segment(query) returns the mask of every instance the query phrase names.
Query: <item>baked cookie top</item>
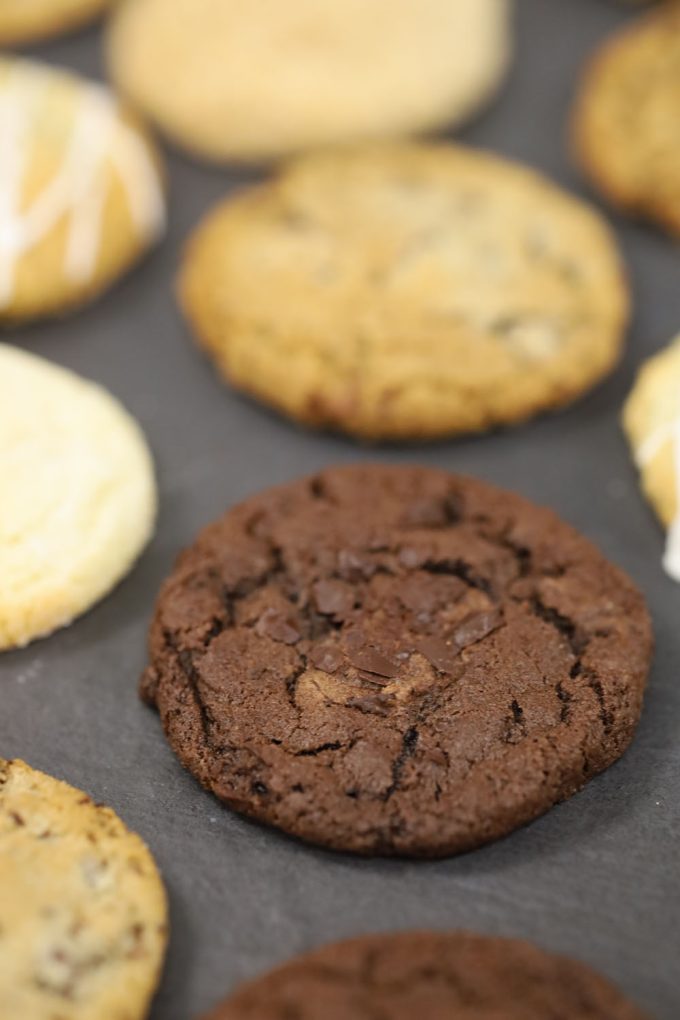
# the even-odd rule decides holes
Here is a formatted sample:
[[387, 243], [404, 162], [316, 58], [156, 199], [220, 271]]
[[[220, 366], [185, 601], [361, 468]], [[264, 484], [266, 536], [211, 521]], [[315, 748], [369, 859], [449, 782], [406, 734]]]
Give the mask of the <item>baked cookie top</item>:
[[365, 465], [333, 469], [251, 497], [202, 532], [180, 559], [160, 594], [150, 635], [150, 666], [143, 679], [142, 696], [158, 706], [167, 737], [183, 764], [230, 807], [311, 842], [360, 853], [438, 856], [465, 850], [499, 837], [546, 811], [620, 756], [631, 739], [639, 715], [651, 650], [650, 624], [640, 593], [588, 542], [551, 513], [492, 486], [433, 469]]
[[680, 336], [670, 345], [643, 364], [624, 408], [623, 422], [641, 478], [643, 490], [668, 530], [664, 567], [672, 578], [680, 582]]
[[257, 5], [234, 0], [129, 0], [118, 5], [113, 13], [108, 40], [109, 66], [117, 87], [176, 141], [198, 155], [215, 160], [258, 160], [276, 158], [300, 149], [421, 131], [465, 118], [490, 97], [505, 71], [510, 53], [510, 0], [371, 0], [370, 5], [361, 0], [258, 0]]
[[70, 622], [108, 592], [128, 571], [151, 535], [157, 508], [153, 463], [142, 431], [117, 400], [101, 388], [56, 365], [9, 345], [0, 344], [0, 476], [2, 480], [0, 519], [0, 649], [24, 644]]
[[0, 0], [0, 44], [11, 45], [23, 43], [58, 35], [81, 26], [98, 15], [111, 5], [112, 0]]
[[526, 942], [458, 932], [410, 932], [367, 936], [327, 946], [294, 959], [262, 977], [242, 986], [227, 1000], [210, 1013], [203, 1020], [305, 1020], [371, 1020], [413, 1020], [512, 1020], [644, 1020], [643, 1014], [611, 984], [584, 964], [544, 952]]
[[583, 168], [601, 192], [615, 204], [630, 212], [653, 220], [673, 233], [680, 233], [680, 138], [677, 131], [677, 112], [680, 107], [680, 6], [670, 3], [641, 17], [605, 42], [586, 72], [576, 104], [573, 135], [577, 154]]
[[158, 980], [167, 938], [167, 904], [162, 882], [148, 849], [138, 836], [130, 832], [111, 809], [94, 803], [82, 792], [19, 761], [0, 761], [0, 1013], [3, 1017], [30, 1020], [65, 1018], [69, 1020], [143, 1020]]
[[180, 281], [181, 301], [198, 338], [233, 384], [301, 421], [372, 438], [419, 438], [486, 429], [571, 401], [607, 373], [619, 357], [630, 304], [615, 244], [607, 226], [594, 211], [529, 169], [484, 152], [454, 146], [410, 144], [310, 155], [292, 163], [275, 181], [242, 191], [209, 214], [188, 245]]
[[0, 319], [30, 318], [61, 312], [96, 295], [128, 268], [159, 236], [164, 226], [164, 200], [157, 155], [141, 128], [104, 87], [60, 70], [28, 60], [0, 57], [0, 201], [2, 208], [0, 228]]

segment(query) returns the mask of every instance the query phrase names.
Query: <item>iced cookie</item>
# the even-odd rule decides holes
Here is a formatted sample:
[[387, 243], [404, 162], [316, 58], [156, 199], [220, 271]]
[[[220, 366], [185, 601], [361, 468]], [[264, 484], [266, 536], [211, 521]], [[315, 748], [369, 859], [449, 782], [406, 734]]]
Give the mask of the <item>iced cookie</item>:
[[642, 488], [668, 532], [664, 566], [669, 575], [680, 582], [680, 336], [670, 346], [647, 361], [642, 367], [624, 408], [623, 423], [640, 473]]
[[196, 336], [231, 383], [301, 422], [375, 439], [422, 438], [483, 430], [571, 402], [609, 372], [620, 356], [630, 302], [613, 236], [598, 214], [533, 171], [487, 153], [449, 145], [402, 144], [310, 155], [295, 161], [274, 180], [239, 193], [211, 211], [188, 245], [180, 281], [181, 300]]
[[366, 936], [326, 946], [300, 956], [237, 989], [232, 996], [202, 1019], [207, 1020], [352, 1020], [508, 1020], [645, 1020], [644, 1015], [611, 984], [582, 963], [545, 952], [525, 942], [460, 932], [423, 931]]
[[19, 761], [0, 761], [0, 1016], [11, 1020], [143, 1020], [158, 981], [167, 939], [167, 904], [162, 882], [148, 848], [109, 808], [96, 804], [82, 792]]
[[125, 0], [114, 12], [108, 42], [109, 66], [118, 88], [178, 143], [199, 156], [222, 161], [271, 159], [305, 148], [415, 132], [462, 121], [492, 95], [507, 66], [510, 48], [510, 0], [361, 0], [260, 0], [255, 5], [235, 0]]
[[581, 87], [574, 118], [574, 137], [577, 154], [584, 169], [598, 189], [613, 203], [631, 214], [644, 216], [675, 234], [680, 234], [680, 137], [677, 126], [680, 103], [680, 5], [668, 4], [626, 26], [605, 43], [589, 67]]
[[25, 43], [58, 35], [79, 27], [93, 19], [110, 6], [112, 0], [0, 0], [0, 45], [11, 45]]
[[2, 483], [0, 511], [0, 649], [19, 646], [69, 623], [105, 595], [127, 572], [151, 536], [155, 517], [156, 497], [153, 467], [147, 444], [137, 424], [112, 396], [98, 386], [42, 359], [0, 343], [0, 476]]
[[157, 155], [140, 127], [105, 88], [69, 73], [30, 61], [0, 57], [0, 322], [61, 313], [96, 296], [133, 264], [158, 238], [164, 227], [164, 198]]
[[180, 559], [160, 594], [150, 636], [150, 661], [141, 692], [159, 711], [169, 742], [186, 768], [231, 808], [311, 842], [356, 853], [435, 857], [467, 850], [509, 833], [572, 794], [624, 753], [637, 726], [651, 653], [651, 628], [642, 597], [629, 580], [584, 539], [552, 513], [492, 486], [434, 469], [359, 465], [332, 469], [253, 496], [203, 531]]

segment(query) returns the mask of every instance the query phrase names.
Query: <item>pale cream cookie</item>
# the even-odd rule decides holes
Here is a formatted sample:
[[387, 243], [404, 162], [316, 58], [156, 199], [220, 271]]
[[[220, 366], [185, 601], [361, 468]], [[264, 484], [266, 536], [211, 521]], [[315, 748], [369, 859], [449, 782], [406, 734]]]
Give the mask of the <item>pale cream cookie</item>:
[[112, 809], [96, 804], [82, 792], [19, 761], [0, 760], [0, 1015], [7, 1020], [143, 1020], [158, 981], [167, 939], [167, 903], [163, 884], [149, 850], [138, 836], [128, 830]]
[[663, 567], [674, 580], [680, 581], [680, 336], [666, 348], [648, 360], [641, 369], [623, 410], [623, 423], [640, 475], [643, 490], [667, 530], [667, 543]]
[[270, 159], [311, 147], [419, 132], [464, 120], [492, 95], [506, 70], [511, 50], [510, 0], [322, 0], [256, 0], [125, 0], [113, 13], [108, 43], [109, 66], [117, 87], [179, 144], [200, 156], [219, 161]]
[[94, 19], [110, 6], [112, 0], [0, 0], [0, 44], [5, 45], [21, 44], [58, 35], [79, 27]]
[[678, 130], [678, 112], [680, 108], [680, 4], [670, 3], [637, 19], [605, 42], [587, 69], [576, 102], [573, 131], [576, 154], [585, 172], [606, 198], [627, 212], [650, 219], [674, 234], [680, 235], [680, 134]]
[[490, 154], [451, 145], [402, 144], [317, 154], [299, 158], [275, 180], [239, 193], [210, 213], [189, 244], [180, 278], [180, 298], [198, 339], [234, 385], [302, 422], [376, 439], [423, 438], [480, 430], [517, 421], [575, 399], [609, 372], [620, 355], [630, 302], [613, 236], [598, 214], [533, 171]]
[[64, 311], [97, 295], [133, 264], [158, 239], [164, 228], [164, 194], [157, 154], [139, 125], [104, 87], [47, 65], [16, 58], [0, 58], [0, 320], [28, 319]]
[[21, 646], [70, 622], [104, 596], [128, 571], [152, 534], [156, 508], [156, 491], [151, 456], [140, 428], [117, 401], [100, 387], [42, 359], [0, 343], [0, 597], [0, 649]]

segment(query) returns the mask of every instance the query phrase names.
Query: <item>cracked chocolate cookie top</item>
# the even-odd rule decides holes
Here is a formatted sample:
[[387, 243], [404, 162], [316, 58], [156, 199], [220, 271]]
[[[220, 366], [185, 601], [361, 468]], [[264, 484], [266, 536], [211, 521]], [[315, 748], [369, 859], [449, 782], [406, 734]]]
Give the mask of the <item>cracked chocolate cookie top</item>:
[[496, 838], [541, 814], [618, 758], [629, 743], [638, 719], [651, 651], [650, 625], [641, 594], [586, 540], [548, 511], [486, 484], [433, 469], [364, 465], [332, 469], [253, 496], [205, 529], [182, 556], [161, 591], [150, 636], [150, 665], [142, 680], [142, 696], [158, 706], [168, 739], [185, 766], [230, 807], [309, 841], [354, 852], [434, 856], [461, 851]]
[[327, 946], [293, 960], [265, 976], [241, 987], [232, 997], [208, 1015], [205, 1020], [349, 1020], [495, 1020], [644, 1020], [644, 1015], [603, 978], [581, 963], [543, 952], [529, 943], [457, 932], [416, 932], [392, 935], [374, 935]]

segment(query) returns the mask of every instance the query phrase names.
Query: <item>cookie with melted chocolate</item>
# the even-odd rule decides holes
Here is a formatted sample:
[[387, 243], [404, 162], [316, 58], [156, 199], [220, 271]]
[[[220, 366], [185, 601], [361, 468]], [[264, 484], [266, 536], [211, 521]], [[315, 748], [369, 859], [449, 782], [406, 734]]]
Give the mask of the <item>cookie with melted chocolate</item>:
[[587, 541], [548, 510], [481, 482], [432, 469], [359, 465], [334, 469], [252, 496], [207, 528], [181, 557], [161, 591], [150, 635], [150, 664], [141, 683], [144, 698], [158, 707], [169, 742], [184, 765], [231, 808], [311, 842], [358, 853], [439, 856], [466, 850], [497, 838], [540, 815], [616, 760], [628, 746], [639, 717], [652, 646], [650, 622], [640, 592]]

